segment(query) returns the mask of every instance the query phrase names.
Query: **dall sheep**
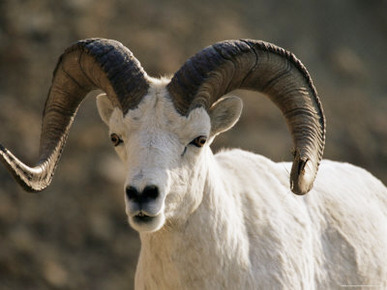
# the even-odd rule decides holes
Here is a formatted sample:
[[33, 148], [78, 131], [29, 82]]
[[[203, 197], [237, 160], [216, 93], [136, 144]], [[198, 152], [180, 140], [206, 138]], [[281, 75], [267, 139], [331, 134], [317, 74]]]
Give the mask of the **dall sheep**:
[[[130, 225], [139, 232], [142, 245], [135, 278], [135, 289], [338, 289], [345, 287], [387, 289], [387, 189], [380, 181], [364, 170], [349, 164], [321, 160], [325, 141], [325, 118], [317, 93], [307, 70], [293, 54], [266, 42], [251, 40], [224, 41], [208, 47], [191, 58], [169, 79], [155, 79], [148, 76], [132, 53], [118, 41], [102, 39], [85, 39], [69, 47], [59, 59], [44, 108], [39, 161], [35, 167], [29, 167], [20, 161], [8, 150], [0, 146], [1, 160], [16, 179], [27, 190], [37, 192], [46, 188], [50, 183], [78, 108], [83, 99], [91, 90], [100, 89], [106, 93], [97, 97], [98, 110], [103, 120], [109, 127], [111, 140], [118, 154], [126, 166], [125, 199], [126, 211]], [[223, 96], [238, 88], [263, 92], [278, 106], [287, 122], [294, 144], [294, 163], [275, 163], [265, 157], [236, 149], [213, 154], [209, 146], [217, 135], [231, 128], [241, 116], [242, 104], [240, 98]], [[289, 187], [296, 195], [290, 196]], [[307, 196], [297, 196], [310, 192]]]

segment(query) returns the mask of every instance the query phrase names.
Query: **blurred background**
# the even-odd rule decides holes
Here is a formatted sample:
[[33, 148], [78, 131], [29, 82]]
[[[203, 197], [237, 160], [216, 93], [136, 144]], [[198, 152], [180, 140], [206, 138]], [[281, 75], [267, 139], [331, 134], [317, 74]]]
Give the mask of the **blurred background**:
[[[41, 114], [58, 56], [72, 43], [79, 39], [94, 37], [104, 37], [118, 40], [131, 49], [151, 76], [171, 75], [193, 54], [212, 43], [226, 39], [247, 38], [260, 39], [272, 42], [295, 53], [307, 67], [319, 92], [327, 118], [327, 138], [325, 158], [354, 163], [365, 168], [387, 184], [387, 84], [386, 80], [387, 22], [387, 0], [330, 0], [322, 1], [282, 0], [215, 0], [211, 1], [145, 0], [1, 0], [0, 6], [0, 142], [29, 164], [37, 161]], [[63, 156], [52, 185], [40, 195], [28, 194], [22, 191], [4, 168], [0, 166], [0, 289], [132, 289], [134, 273], [140, 246], [138, 236], [127, 224], [124, 209], [123, 193], [124, 171], [110, 144], [106, 128], [98, 116], [94, 98], [87, 98], [81, 108], [72, 130]], [[243, 116], [234, 129], [218, 138], [213, 147], [215, 151], [223, 147], [239, 147], [259, 153], [278, 161], [291, 160], [291, 140], [285, 124], [279, 112], [265, 97], [240, 91], [233, 93], [243, 97], [245, 104]]]

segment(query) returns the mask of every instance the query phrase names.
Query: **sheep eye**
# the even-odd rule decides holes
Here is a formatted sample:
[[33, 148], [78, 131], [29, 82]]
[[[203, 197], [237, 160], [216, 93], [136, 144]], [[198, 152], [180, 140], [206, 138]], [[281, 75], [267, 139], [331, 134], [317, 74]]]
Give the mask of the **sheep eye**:
[[207, 138], [206, 136], [199, 136], [195, 138], [190, 144], [194, 145], [195, 146], [201, 148], [199, 147], [203, 147], [206, 142]]
[[117, 134], [113, 133], [112, 133], [110, 137], [111, 139], [112, 144], [116, 147], [116, 146], [120, 145], [123, 141]]

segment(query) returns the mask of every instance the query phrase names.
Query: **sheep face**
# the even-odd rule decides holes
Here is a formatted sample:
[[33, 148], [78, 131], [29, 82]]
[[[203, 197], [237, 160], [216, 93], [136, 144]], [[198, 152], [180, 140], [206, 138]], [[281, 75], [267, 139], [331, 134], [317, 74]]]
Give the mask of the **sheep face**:
[[[124, 117], [121, 110], [113, 107], [108, 98], [104, 95], [98, 96], [97, 101], [99, 112], [102, 118], [109, 127], [111, 139], [116, 151], [126, 166], [125, 199], [126, 211], [130, 225], [139, 232], [148, 232], [157, 231], [165, 225], [174, 225], [181, 224], [199, 205], [202, 199], [204, 186], [208, 169], [211, 152], [210, 145], [215, 135], [231, 127], [239, 117], [241, 108], [232, 103], [240, 104], [240, 100], [236, 98], [228, 98], [221, 107], [214, 104], [214, 109], [209, 112], [202, 108], [197, 108], [191, 111], [188, 116], [182, 116], [176, 112], [164, 85], [159, 84], [152, 86], [147, 95], [136, 109], [130, 110]], [[231, 107], [235, 114], [228, 114]]]

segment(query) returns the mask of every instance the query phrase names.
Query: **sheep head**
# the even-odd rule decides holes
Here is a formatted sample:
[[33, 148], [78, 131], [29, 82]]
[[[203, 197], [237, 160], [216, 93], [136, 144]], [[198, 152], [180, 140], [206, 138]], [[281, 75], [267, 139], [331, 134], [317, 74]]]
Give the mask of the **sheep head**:
[[176, 209], [178, 200], [186, 200], [186, 211], [192, 211], [201, 199], [200, 181], [194, 187], [197, 192], [188, 192], [187, 186], [203, 176], [210, 144], [215, 136], [233, 126], [240, 116], [242, 105], [240, 99], [233, 97], [221, 98], [234, 89], [248, 89], [264, 93], [280, 108], [287, 122], [294, 144], [294, 157], [290, 180], [291, 190], [297, 194], [306, 194], [312, 187], [323, 152], [325, 137], [325, 120], [320, 102], [308, 72], [294, 55], [274, 45], [259, 41], [249, 40], [224, 41], [206, 48], [188, 60], [175, 74], [171, 80], [158, 80], [148, 77], [137, 60], [128, 49], [116, 41], [101, 39], [88, 39], [79, 42], [68, 48], [60, 58], [54, 73], [52, 85], [44, 108], [39, 161], [35, 167], [29, 167], [20, 161], [8, 150], [0, 145], [0, 159], [23, 187], [31, 191], [41, 191], [49, 185], [63, 149], [71, 124], [81, 102], [88, 92], [95, 89], [101, 89], [106, 93], [98, 97], [98, 108], [101, 116], [110, 129], [111, 138], [119, 155], [127, 165], [127, 178], [125, 186], [127, 211], [131, 225], [140, 231], [153, 231], [161, 228], [166, 220], [187, 213]]
[[97, 105], [101, 118], [108, 126], [112, 144], [119, 156], [126, 166], [125, 198], [127, 215], [131, 226], [138, 231], [155, 231], [162, 227], [166, 220], [174, 225], [179, 224], [194, 211], [201, 202], [208, 164], [209, 154], [212, 154], [209, 146], [216, 135], [232, 127], [239, 118], [242, 108], [242, 101], [236, 97], [225, 97], [211, 107], [209, 111], [201, 107], [191, 110], [185, 117], [177, 112], [166, 88], [167, 81], [154, 80], [150, 85], [149, 93], [142, 100], [138, 107], [123, 115], [120, 109], [114, 106], [105, 94], [99, 95], [97, 99]]

